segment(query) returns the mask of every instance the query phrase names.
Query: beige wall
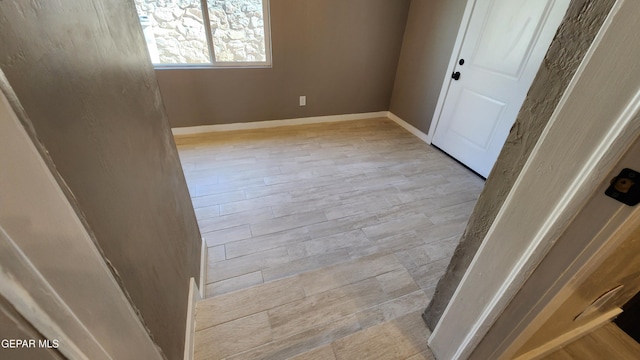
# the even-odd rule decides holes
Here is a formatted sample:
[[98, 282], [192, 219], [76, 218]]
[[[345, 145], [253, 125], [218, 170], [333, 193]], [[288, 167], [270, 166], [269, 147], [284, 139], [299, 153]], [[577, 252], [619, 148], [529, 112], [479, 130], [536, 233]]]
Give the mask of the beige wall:
[[426, 134], [429, 129], [452, 52], [467, 0], [412, 0], [410, 9], [390, 105], [390, 111]]
[[135, 307], [139, 310], [154, 339], [169, 359], [183, 358], [189, 277], [199, 277], [200, 235], [177, 153], [133, 5], [129, 0], [64, 0], [56, 2], [36, 0], [28, 2], [0, 2], [0, 65], [57, 169], [70, 189], [80, 213], [85, 216], [87, 226]]
[[[271, 0], [273, 69], [217, 69], [155, 70], [172, 127], [230, 123], [381, 111], [388, 110], [410, 0]], [[307, 107], [298, 107], [299, 95], [307, 95]]]

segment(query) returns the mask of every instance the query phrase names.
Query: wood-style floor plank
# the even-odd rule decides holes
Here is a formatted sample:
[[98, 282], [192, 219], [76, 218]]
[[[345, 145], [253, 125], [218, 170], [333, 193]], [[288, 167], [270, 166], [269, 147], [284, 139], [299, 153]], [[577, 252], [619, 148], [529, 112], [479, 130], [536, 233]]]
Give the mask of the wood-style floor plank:
[[[425, 144], [388, 119], [368, 119], [360, 121], [180, 136], [176, 140], [199, 225], [209, 248], [206, 294], [208, 298], [198, 303], [196, 311], [196, 358], [329, 360], [342, 359], [433, 359], [426, 345], [426, 334], [420, 313], [427, 305], [457, 243], [484, 183], [481, 179], [439, 151]], [[251, 333], [256, 339], [239, 339]]]
[[195, 358], [208, 359], [212, 360], [223, 359], [228, 356], [265, 344], [272, 340], [271, 330], [268, 315], [264, 312], [231, 321], [221, 325], [209, 328], [196, 332], [195, 341], [198, 345], [195, 349]]
[[389, 322], [383, 323], [354, 334], [348, 336], [342, 339], [335, 341], [332, 345], [337, 360], [368, 360], [372, 359], [381, 360], [393, 360], [406, 359], [423, 352], [427, 349], [427, 339], [429, 332], [419, 313], [411, 313]]
[[604, 359], [635, 360], [640, 359], [640, 345], [632, 338], [613, 323], [608, 323], [592, 332], [554, 352], [546, 356], [544, 359], [551, 360], [597, 360]]
[[268, 311], [275, 340], [284, 338], [313, 329], [384, 302], [388, 298], [374, 277], [366, 280], [307, 297], [303, 299], [274, 308]]
[[274, 308], [281, 305], [305, 298], [304, 290], [298, 277], [293, 277], [256, 286], [203, 300], [197, 303], [196, 310], [196, 330], [200, 330], [224, 323], [253, 314]]
[[320, 347], [310, 351], [291, 358], [289, 360], [336, 360], [335, 355], [331, 346], [327, 344], [326, 346]]

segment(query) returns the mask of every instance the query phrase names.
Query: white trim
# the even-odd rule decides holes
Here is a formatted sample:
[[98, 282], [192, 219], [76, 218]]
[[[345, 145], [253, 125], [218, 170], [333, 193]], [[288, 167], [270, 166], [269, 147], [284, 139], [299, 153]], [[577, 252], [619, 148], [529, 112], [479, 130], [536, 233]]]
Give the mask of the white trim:
[[[210, 65], [206, 64], [153, 64], [153, 68], [157, 71], [170, 70], [214, 70], [237, 69], [270, 69], [274, 66], [270, 65], [258, 65], [228, 66]], [[239, 63], [242, 64], [247, 64], [245, 63]]]
[[208, 247], [205, 238], [202, 238], [201, 249], [200, 272], [198, 291], [201, 299], [205, 299], [205, 287], [207, 283], [206, 278], [207, 280], [208, 266]]
[[534, 360], [539, 359], [578, 339], [590, 333], [609, 322], [621, 313], [622, 313], [622, 308], [617, 307], [602, 314], [588, 322], [552, 340], [547, 343], [524, 354], [514, 360]]
[[[640, 70], [634, 60], [640, 52], [640, 43], [629, 29], [639, 28], [635, 15], [640, 9], [640, 3], [629, 1], [617, 1], [576, 73], [507, 198], [428, 342], [436, 356], [453, 360], [467, 358], [525, 281], [528, 275], [540, 262], [554, 242], [618, 160], [640, 133], [640, 123], [634, 120], [640, 109], [640, 93], [635, 85], [640, 77]], [[617, 62], [614, 67], [610, 60], [613, 52]], [[474, 306], [469, 306], [469, 301], [474, 301]]]
[[443, 81], [438, 99], [427, 136], [426, 143], [431, 144], [444, 104], [448, 91], [451, 80], [451, 75], [453, 72], [457, 62], [469, 24], [476, 0], [468, 0], [465, 8], [456, 39], [451, 55], [448, 67], [445, 73]]
[[393, 121], [414, 135], [427, 144], [431, 144], [431, 138], [426, 134], [412, 125], [408, 123], [390, 111], [388, 111], [386, 116]]
[[200, 271], [199, 284], [196, 284], [195, 280], [192, 276], [189, 281], [188, 307], [187, 312], [185, 333], [185, 337], [184, 360], [194, 360], [194, 355], [195, 327], [196, 321], [195, 317], [197, 312], [195, 310], [197, 302], [203, 299], [205, 290], [208, 261], [208, 249], [205, 238], [202, 238], [201, 243], [201, 250]]
[[[60, 346], [58, 350], [66, 357], [74, 359], [110, 359], [109, 355], [90, 331], [86, 328], [60, 296], [34, 266], [11, 238], [0, 225], [0, 288], [0, 292], [12, 305], [28, 321], [46, 338], [58, 340]], [[64, 319], [64, 324], [59, 324], [60, 319]]]
[[189, 135], [202, 133], [257, 129], [299, 125], [321, 123], [360, 120], [374, 118], [387, 117], [387, 111], [379, 111], [381, 112], [360, 113], [356, 114], [336, 115], [312, 117], [299, 118], [279, 120], [272, 120], [252, 122], [242, 123], [225, 124], [172, 128], [173, 135]]
[[185, 334], [184, 356], [184, 360], [194, 360], [194, 343], [195, 339], [196, 311], [195, 311], [197, 302], [202, 299], [194, 278], [192, 277], [189, 281], [188, 307], [187, 312], [187, 320]]
[[271, 69], [273, 65], [272, 48], [272, 40], [271, 21], [271, 17], [270, 0], [263, 0], [263, 22], [265, 42], [266, 61], [266, 65]]

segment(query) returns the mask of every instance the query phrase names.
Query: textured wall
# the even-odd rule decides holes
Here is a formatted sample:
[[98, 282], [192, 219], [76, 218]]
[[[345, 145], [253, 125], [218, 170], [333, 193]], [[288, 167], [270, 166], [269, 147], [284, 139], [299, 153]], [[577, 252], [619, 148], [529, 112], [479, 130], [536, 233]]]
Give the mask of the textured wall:
[[503, 148], [479, 198], [463, 235], [445, 274], [438, 284], [433, 299], [423, 316], [432, 330], [437, 323], [507, 196], [566, 88], [610, 10], [615, 0], [573, 0], [541, 66]]
[[410, 9], [390, 105], [390, 111], [423, 132], [428, 133], [432, 119], [457, 35], [467, 0], [412, 0]]
[[149, 59], [133, 2], [128, 0], [35, 0], [27, 2], [0, 2], [0, 66], [32, 122], [38, 136], [48, 151], [59, 172], [74, 195], [92, 233], [154, 338], [169, 359], [183, 358], [189, 277], [199, 278], [200, 235], [175, 146]]
[[[177, 127], [245, 122], [328, 115], [383, 111], [388, 111], [410, 0], [271, 0], [271, 26], [273, 57], [273, 68], [235, 69], [158, 69], [156, 73], [171, 125]], [[307, 107], [298, 107], [299, 95], [307, 95]]]

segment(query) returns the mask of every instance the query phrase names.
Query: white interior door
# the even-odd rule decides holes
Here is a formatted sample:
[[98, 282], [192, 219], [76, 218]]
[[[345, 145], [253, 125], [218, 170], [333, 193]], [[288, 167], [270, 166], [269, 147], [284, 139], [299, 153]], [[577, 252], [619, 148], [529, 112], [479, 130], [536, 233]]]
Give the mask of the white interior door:
[[496, 160], [549, 46], [566, 11], [570, 0], [476, 0], [459, 53], [451, 60], [456, 62], [454, 74], [459, 73], [459, 79], [451, 78], [446, 96], [435, 130], [432, 143], [483, 176], [487, 177]]

